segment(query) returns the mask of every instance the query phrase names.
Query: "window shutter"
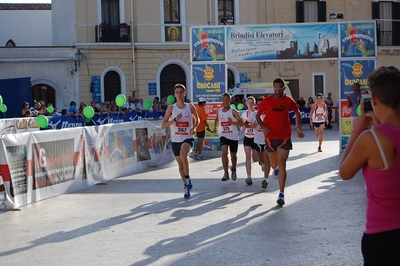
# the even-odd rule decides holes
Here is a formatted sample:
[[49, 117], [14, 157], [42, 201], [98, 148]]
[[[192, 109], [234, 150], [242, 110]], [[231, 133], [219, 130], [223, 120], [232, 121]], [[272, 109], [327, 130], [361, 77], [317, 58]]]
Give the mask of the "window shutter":
[[400, 46], [400, 21], [399, 23], [400, 15], [400, 2], [393, 2], [392, 5], [392, 19], [396, 21], [393, 21], [392, 24], [392, 32], [393, 40], [392, 38], [393, 44], [391, 45], [396, 46]]
[[318, 1], [318, 22], [324, 22], [328, 21], [326, 19], [326, 2], [324, 1]]
[[296, 22], [299, 23], [304, 23], [305, 19], [304, 18], [304, 5], [303, 1], [296, 1]]
[[[372, 2], [372, 19], [379, 19], [379, 2]], [[380, 29], [378, 28], [379, 26], [379, 20], [377, 23], [376, 35], [377, 37], [377, 44], [379, 47], [381, 43], [380, 38]]]

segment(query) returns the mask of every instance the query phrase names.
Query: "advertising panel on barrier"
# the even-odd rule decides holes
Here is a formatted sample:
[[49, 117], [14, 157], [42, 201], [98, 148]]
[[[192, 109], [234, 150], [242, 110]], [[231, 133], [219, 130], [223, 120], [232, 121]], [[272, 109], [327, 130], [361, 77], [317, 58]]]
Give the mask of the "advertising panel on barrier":
[[3, 181], [6, 193], [5, 203], [7, 208], [14, 208], [61, 194], [86, 188], [97, 183], [101, 183], [114, 178], [129, 174], [133, 174], [149, 166], [156, 166], [174, 159], [171, 149], [170, 137], [167, 129], [161, 129], [162, 120], [149, 122], [145, 121], [65, 129], [55, 134], [51, 131], [28, 132], [20, 134], [4, 134], [0, 140], [0, 177]]

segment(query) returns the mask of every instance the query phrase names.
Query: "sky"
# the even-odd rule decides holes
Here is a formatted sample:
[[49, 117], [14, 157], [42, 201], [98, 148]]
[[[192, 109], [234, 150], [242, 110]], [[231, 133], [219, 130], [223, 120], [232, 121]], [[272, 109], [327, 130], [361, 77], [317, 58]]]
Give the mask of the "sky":
[[0, 0], [0, 3], [51, 3], [51, 0]]

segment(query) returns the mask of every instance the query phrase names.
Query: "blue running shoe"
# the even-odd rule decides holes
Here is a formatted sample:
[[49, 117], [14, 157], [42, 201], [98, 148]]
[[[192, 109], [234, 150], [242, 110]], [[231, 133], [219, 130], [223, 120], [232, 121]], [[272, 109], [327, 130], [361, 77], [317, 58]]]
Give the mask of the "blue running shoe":
[[191, 190], [193, 186], [192, 187], [191, 179], [189, 178], [184, 180], [186, 180], [186, 182], [185, 187], [190, 191]]
[[279, 169], [277, 168], [273, 170], [273, 179], [276, 180], [278, 179], [279, 171]]
[[277, 204], [281, 206], [281, 207], [285, 204], [284, 193], [280, 192], [277, 200]]
[[189, 198], [190, 196], [190, 189], [187, 188], [185, 184], [184, 189], [184, 198]]

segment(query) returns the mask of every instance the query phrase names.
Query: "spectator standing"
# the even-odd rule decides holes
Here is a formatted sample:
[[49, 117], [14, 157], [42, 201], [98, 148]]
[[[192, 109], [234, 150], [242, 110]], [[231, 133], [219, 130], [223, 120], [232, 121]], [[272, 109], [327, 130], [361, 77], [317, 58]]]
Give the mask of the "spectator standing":
[[314, 102], [313, 97], [310, 96], [308, 99], [307, 103], [307, 107], [310, 108], [313, 106]]
[[135, 109], [135, 105], [133, 99], [133, 97], [129, 96], [127, 101], [124, 105], [123, 108], [126, 108], [128, 112], [129, 111], [134, 111]]
[[163, 119], [162, 128], [171, 127], [171, 134], [172, 150], [179, 167], [179, 171], [184, 187], [184, 198], [190, 198], [190, 192], [193, 186], [191, 180], [189, 172], [189, 167], [188, 154], [193, 146], [194, 139], [193, 137], [199, 120], [197, 112], [195, 108], [192, 104], [188, 104], [184, 102], [186, 94], [186, 87], [182, 84], [176, 84], [174, 87], [174, 95], [177, 101], [173, 105], [169, 106]]
[[152, 111], [157, 112], [161, 112], [160, 102], [159, 101], [159, 97], [156, 96], [154, 100], [153, 99]]
[[325, 100], [325, 103], [327, 107], [328, 113], [328, 123], [326, 125], [326, 129], [331, 129], [333, 128], [331, 124], [332, 116], [332, 108], [334, 105], [334, 101], [332, 97], [332, 93], [328, 93], [328, 95]]
[[209, 125], [207, 121], [207, 115], [205, 111], [206, 102], [206, 98], [202, 97], [200, 97], [198, 101], [198, 105], [195, 107], [199, 117], [199, 121], [198, 125], [196, 129], [196, 135], [198, 139], [196, 144], [195, 151], [193, 151], [190, 155], [190, 157], [192, 157], [198, 160], [202, 160], [206, 158], [202, 155], [205, 136], [205, 130], [211, 131], [209, 127]]
[[[26, 116], [26, 112], [29, 111], [29, 103], [25, 101], [23, 104], [23, 108], [21, 114], [22, 112], [22, 117], [25, 117]], [[29, 114], [30, 116], [30, 111]]]
[[[256, 116], [257, 121], [263, 130], [266, 139], [269, 161], [274, 169], [277, 165], [280, 170], [275, 172], [279, 181], [279, 186], [280, 190], [277, 201], [278, 205], [282, 206], [285, 204], [284, 191], [287, 177], [286, 164], [289, 155], [289, 151], [292, 149], [291, 134], [291, 124], [289, 118], [289, 114], [290, 110], [293, 110], [296, 116], [295, 123], [295, 130], [298, 137], [303, 138], [304, 134], [300, 128], [300, 112], [294, 99], [284, 94], [285, 84], [284, 80], [282, 78], [278, 78], [273, 81], [274, 94], [266, 97], [263, 100], [258, 106], [258, 112]], [[265, 115], [264, 119], [261, 119], [261, 115]]]
[[40, 115], [41, 104], [37, 101], [38, 102], [35, 102], [33, 107], [30, 107], [31, 116], [34, 117], [38, 117], [36, 116]]
[[160, 106], [161, 112], [165, 112], [167, 110], [168, 106], [167, 100], [164, 96], [161, 100]]
[[139, 98], [139, 101], [137, 105], [138, 107], [141, 111], [145, 111], [145, 108], [143, 102], [143, 98]]
[[297, 102], [298, 107], [301, 108], [305, 108], [306, 104], [306, 103], [303, 97], [302, 98], [301, 96]]
[[228, 170], [229, 166], [228, 153], [228, 147], [230, 152], [231, 162], [231, 177], [234, 182], [237, 178], [236, 170], [237, 162], [237, 156], [239, 136], [237, 127], [243, 125], [243, 122], [237, 110], [230, 107], [231, 102], [231, 98], [228, 93], [224, 93], [222, 97], [222, 101], [223, 107], [219, 109], [217, 115], [215, 119], [214, 128], [213, 132], [216, 133], [218, 129], [218, 133], [220, 138], [220, 143], [222, 154], [222, 162], [224, 174], [221, 181], [228, 181], [230, 178]]
[[347, 94], [348, 106], [350, 109], [351, 107], [351, 115], [350, 117], [352, 126], [354, 119], [358, 116], [357, 113], [357, 109], [359, 105], [361, 100], [361, 96], [360, 85], [359, 83], [354, 83], [353, 86], [353, 93]]
[[[386, 67], [382, 66], [376, 69], [368, 75], [368, 85], [371, 90], [371, 100], [373, 111], [369, 112], [370, 118], [364, 112], [363, 103], [361, 107], [361, 115], [355, 118], [352, 125], [353, 129], [348, 143], [342, 157], [339, 168], [339, 174], [343, 180], [351, 179], [361, 168], [365, 180], [367, 201], [366, 218], [366, 224], [361, 243], [361, 247], [365, 265], [398, 265], [400, 261], [400, 247], [399, 243], [400, 235], [400, 142], [399, 134], [400, 130], [400, 71], [395, 66]], [[372, 121], [373, 129], [367, 129]]]

